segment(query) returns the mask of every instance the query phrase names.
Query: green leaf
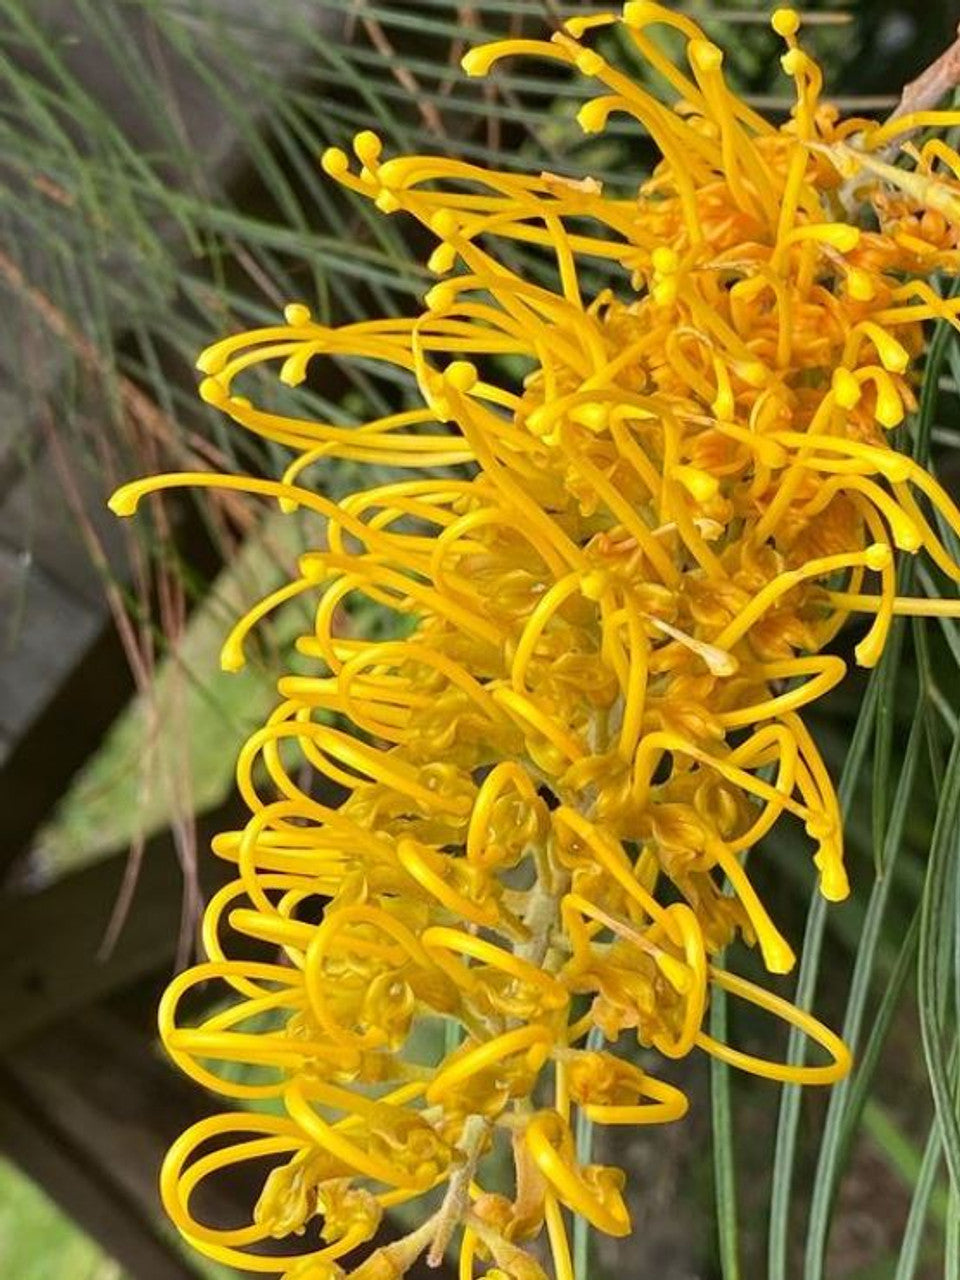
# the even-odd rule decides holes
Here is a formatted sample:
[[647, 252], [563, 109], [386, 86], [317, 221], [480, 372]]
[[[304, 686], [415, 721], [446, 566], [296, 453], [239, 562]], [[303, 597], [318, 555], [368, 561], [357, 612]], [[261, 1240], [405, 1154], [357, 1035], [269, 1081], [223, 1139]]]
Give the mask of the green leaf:
[[[768, 1260], [769, 1280], [787, 1280], [787, 1256], [802, 1087], [794, 1085], [783, 1085], [776, 1136], [772, 1176]], [[850, 743], [838, 789], [841, 811], [845, 817], [849, 812], [852, 796], [863, 769], [875, 721], [878, 697], [878, 682], [873, 671]], [[807, 916], [794, 1001], [800, 1009], [808, 1010], [812, 1007], [818, 977], [827, 917], [827, 904], [820, 894], [813, 897]], [[801, 1064], [806, 1050], [806, 1038], [794, 1029], [788, 1041], [787, 1062]]]
[[[877, 860], [877, 872], [861, 931], [841, 1035], [853, 1054], [857, 1052], [870, 989], [874, 978], [878, 948], [893, 883], [893, 868], [903, 844], [903, 835], [918, 765], [924, 744], [924, 711], [921, 705], [916, 713], [906, 747], [885, 833], [883, 856]], [[831, 1091], [813, 1186], [813, 1195], [808, 1226], [804, 1274], [805, 1280], [819, 1280], [823, 1277], [830, 1220], [845, 1153], [843, 1139], [845, 1115], [854, 1079], [849, 1076]]]
[[[740, 1280], [741, 1275], [735, 1150], [731, 1100], [730, 1067], [718, 1058], [710, 1056], [710, 1074], [714, 1184], [721, 1273], [723, 1280]], [[725, 990], [716, 986], [711, 995], [710, 1018], [710, 1036], [723, 1044], [728, 1042], [728, 998]], [[719, 967], [724, 967], [724, 954], [720, 953], [716, 962]]]

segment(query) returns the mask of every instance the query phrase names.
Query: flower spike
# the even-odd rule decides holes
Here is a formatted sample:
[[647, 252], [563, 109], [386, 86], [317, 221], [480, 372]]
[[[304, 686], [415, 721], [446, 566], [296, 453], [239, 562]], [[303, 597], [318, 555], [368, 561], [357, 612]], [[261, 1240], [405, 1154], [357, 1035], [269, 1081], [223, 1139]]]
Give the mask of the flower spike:
[[[528, 1242], [546, 1236], [558, 1280], [573, 1280], [565, 1220], [571, 1214], [618, 1238], [631, 1232], [622, 1169], [584, 1163], [572, 1138], [581, 1114], [599, 1127], [676, 1122], [689, 1105], [681, 1090], [634, 1062], [637, 1043], [669, 1060], [700, 1050], [764, 1079], [827, 1086], [850, 1070], [848, 1048], [810, 1013], [718, 966], [716, 955], [737, 940], [756, 947], [769, 973], [788, 973], [795, 956], [752, 882], [745, 858], [782, 823], [800, 823], [825, 898], [847, 896], [839, 802], [801, 713], [844, 678], [845, 660], [825, 650], [852, 614], [872, 618], [854, 653], [863, 666], [879, 660], [894, 615], [960, 616], [960, 602], [897, 596], [896, 553], [927, 556], [955, 583], [960, 571], [939, 529], [960, 533], [960, 512], [932, 475], [896, 450], [889, 435], [912, 409], [930, 320], [960, 324], [960, 302], [935, 293], [934, 274], [960, 272], [960, 157], [936, 137], [917, 150], [906, 135], [957, 123], [925, 100], [885, 125], [843, 120], [821, 101], [822, 75], [801, 46], [793, 9], [772, 14], [797, 99], [791, 121], [776, 129], [739, 100], [724, 78], [722, 53], [688, 17], [648, 0], [625, 5], [624, 32], [677, 102], [634, 83], [593, 46], [617, 16], [574, 17], [550, 40], [505, 40], [467, 53], [464, 70], [481, 76], [511, 57], [546, 57], [596, 82], [579, 123], [600, 131], [613, 110], [631, 115], [659, 146], [663, 159], [630, 197], [610, 195], [597, 180], [499, 172], [440, 157], [389, 157], [372, 131], [322, 156], [324, 172], [387, 214], [411, 217], [433, 237], [428, 267], [440, 277], [415, 316], [327, 327], [296, 301], [276, 324], [218, 341], [200, 356], [201, 396], [243, 428], [292, 451], [282, 480], [190, 474], [133, 481], [110, 500], [117, 515], [132, 515], [143, 494], [187, 484], [245, 489], [323, 522], [294, 579], [248, 611], [226, 638], [223, 665], [241, 667], [245, 635], [270, 610], [304, 593], [317, 598], [312, 630], [297, 641], [310, 670], [281, 677], [279, 706], [241, 751], [236, 772], [250, 821], [213, 842], [238, 876], [210, 902], [203, 931], [208, 960], [173, 981], [159, 1012], [163, 1042], [181, 1069], [225, 1097], [279, 1101], [281, 1115], [238, 1111], [196, 1124], [172, 1148], [161, 1179], [165, 1207], [193, 1248], [229, 1265], [297, 1280], [398, 1280], [422, 1254], [432, 1265], [459, 1238], [461, 1279], [545, 1280]], [[358, 426], [307, 420], [259, 407], [240, 392], [249, 369], [270, 364], [293, 386], [329, 357], [382, 366], [416, 386], [422, 402]], [[795, 1067], [714, 1040], [704, 1027], [712, 993], [720, 989], [765, 1011], [820, 1046], [817, 1060]], [[193, 1193], [232, 1164], [273, 1161], [248, 1225], [220, 1232], [196, 1217]], [[305, 480], [329, 458], [409, 469], [406, 477], [333, 502]], [[337, 635], [334, 615], [353, 596], [400, 615], [405, 639]], [[413, 1199], [429, 1205], [413, 1232], [376, 1249], [382, 1214]], [[518, 275], [506, 241], [550, 251], [554, 279]], [[217, 984], [227, 997], [196, 1024], [181, 1013], [199, 983]], [[483, 1159], [495, 1147], [512, 1154], [513, 1187], [486, 1187]], [[621, 267], [620, 287], [590, 297], [586, 264]], [[336, 809], [304, 789], [311, 769], [345, 791]], [[676, 67], [656, 41], [664, 25], [684, 39], [688, 66]], [[270, 1240], [304, 1234], [299, 1257], [269, 1255]], [[269, 959], [247, 960], [250, 939], [266, 947]]]

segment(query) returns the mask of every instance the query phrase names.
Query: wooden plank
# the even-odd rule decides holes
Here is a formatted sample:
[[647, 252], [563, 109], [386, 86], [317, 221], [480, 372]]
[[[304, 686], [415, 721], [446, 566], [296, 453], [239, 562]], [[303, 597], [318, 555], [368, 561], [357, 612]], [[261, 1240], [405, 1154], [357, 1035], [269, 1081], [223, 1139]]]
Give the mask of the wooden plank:
[[[187, 1126], [220, 1109], [207, 1093], [174, 1070], [157, 1048], [153, 1037], [132, 1028], [104, 1004], [51, 1027], [0, 1057], [0, 1091], [9, 1088], [19, 1105], [44, 1133], [47, 1145], [71, 1154], [92, 1176], [93, 1185], [107, 1188], [124, 1217], [126, 1237], [141, 1249], [145, 1260], [153, 1257], [149, 1236], [168, 1245], [175, 1231], [167, 1222], [158, 1195], [159, 1170], [168, 1147]], [[247, 1164], [205, 1184], [197, 1199], [203, 1221], [223, 1229], [248, 1222], [266, 1173], [263, 1165]], [[142, 1270], [114, 1250], [106, 1217], [84, 1226], [139, 1280]], [[53, 1183], [44, 1178], [44, 1187], [74, 1216], [58, 1163]], [[270, 1251], [278, 1255], [302, 1253], [304, 1239], [293, 1236], [288, 1242], [270, 1241]], [[21, 1155], [32, 1161], [34, 1136], [28, 1144], [6, 1152], [29, 1173]], [[174, 1274], [181, 1278], [196, 1274], [183, 1260], [190, 1252], [184, 1247]], [[0, 1151], [7, 1145], [0, 1109]]]
[[[0, 1057], [0, 1088], [6, 1096], [7, 1086], [32, 1125], [31, 1140], [8, 1146], [5, 1126], [0, 1123], [0, 1146], [29, 1172], [35, 1143], [42, 1152], [51, 1147], [61, 1154], [54, 1183], [43, 1183], [74, 1217], [67, 1186], [61, 1189], [60, 1168], [66, 1152], [91, 1173], [94, 1186], [108, 1187], [112, 1202], [121, 1208], [131, 1237], [136, 1227], [164, 1243], [163, 1254], [172, 1253], [178, 1263], [174, 1274], [193, 1277], [194, 1272], [169, 1245], [174, 1233], [164, 1219], [157, 1192], [158, 1171], [166, 1149], [185, 1127], [209, 1113], [210, 1103], [206, 1094], [174, 1070], [157, 1050], [152, 1035], [132, 1027], [104, 1003], [48, 1028]], [[204, 1195], [203, 1205], [221, 1225], [235, 1219], [237, 1206], [229, 1196]], [[122, 1262], [98, 1221], [92, 1233]], [[136, 1266], [130, 1268], [134, 1278], [142, 1274]]]
[[[0, 1056], [0, 1149], [43, 1187], [138, 1280], [193, 1280], [196, 1272], [171, 1247], [157, 1191], [158, 1171], [168, 1146], [185, 1127], [221, 1108], [205, 1092], [174, 1070], [157, 1050], [152, 1033], [118, 1015], [119, 1000], [90, 1009], [45, 1030]], [[217, 1228], [233, 1227], [247, 1221], [262, 1188], [265, 1167], [248, 1163], [207, 1184], [200, 1198], [202, 1220]], [[449, 1267], [431, 1270], [422, 1261], [409, 1271], [407, 1280], [454, 1280]], [[292, 1237], [284, 1242], [269, 1242], [273, 1254], [304, 1252], [304, 1238]], [[135, 1007], [156, 1003], [156, 988], [140, 983]], [[396, 1238], [397, 1228], [388, 1219], [380, 1233], [379, 1244]]]
[[48, 815], [73, 776], [100, 741], [131, 692], [133, 684], [117, 632], [110, 623], [104, 627], [62, 685], [58, 688], [28, 731], [10, 747], [0, 776], [0, 809], [4, 814], [3, 840], [0, 844], [0, 876], [27, 849], [31, 837]]
[[[46, 819], [80, 767], [99, 746], [111, 724], [130, 697], [134, 687], [122, 643], [114, 624], [108, 621], [23, 736], [13, 742], [0, 773], [0, 810], [4, 815], [3, 839], [0, 845], [0, 877], [28, 849], [31, 838]], [[177, 545], [179, 554], [189, 563], [197, 583], [212, 580], [223, 564], [194, 505], [186, 502], [178, 504]]]
[[[0, 487], [0, 541], [43, 571], [46, 578], [79, 597], [103, 617], [107, 610], [102, 569], [94, 562], [66, 497], [59, 467], [50, 448], [45, 448], [24, 466], [9, 488]], [[86, 520], [118, 581], [129, 575], [126, 535], [130, 530], [106, 508], [111, 486], [110, 480], [92, 457], [89, 441], [102, 426], [81, 418], [69, 432], [58, 433], [57, 451], [70, 474], [72, 486], [83, 506]], [[46, 438], [41, 431], [37, 433], [41, 442]], [[3, 402], [0, 392], [0, 413]]]
[[47, 1192], [66, 1212], [110, 1253], [136, 1280], [196, 1280], [197, 1272], [186, 1262], [173, 1243], [161, 1235], [156, 1222], [145, 1218], [121, 1193], [102, 1165], [90, 1162], [88, 1149], [73, 1146], [30, 1096], [24, 1093], [18, 1082], [5, 1066], [0, 1065], [0, 1149]]
[[[0, 988], [0, 1053], [37, 1030], [142, 977], [172, 965], [180, 935], [184, 894], [184, 877], [170, 833], [164, 833], [147, 842], [127, 918], [114, 948], [107, 956], [99, 954], [126, 868], [126, 851], [65, 878], [38, 892], [8, 893], [0, 896], [0, 970], [5, 976]], [[238, 800], [197, 820], [197, 872], [206, 893], [229, 878], [232, 869], [209, 853], [209, 841], [216, 832], [243, 819]]]
[[0, 732], [12, 739], [19, 737], [42, 710], [52, 688], [56, 688], [71, 671], [102, 626], [102, 612], [79, 597], [73, 590], [51, 578], [26, 550], [6, 545], [0, 537]]

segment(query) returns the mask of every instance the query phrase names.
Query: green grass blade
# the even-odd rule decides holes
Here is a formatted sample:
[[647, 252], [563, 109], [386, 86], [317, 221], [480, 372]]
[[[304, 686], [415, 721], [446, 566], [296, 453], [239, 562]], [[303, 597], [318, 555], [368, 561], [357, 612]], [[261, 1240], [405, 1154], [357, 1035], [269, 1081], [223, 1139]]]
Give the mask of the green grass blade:
[[[787, 1256], [802, 1086], [783, 1085], [775, 1142], [768, 1247], [768, 1280], [787, 1280]], [[813, 898], [807, 916], [794, 1001], [800, 1009], [808, 1010], [812, 1007], [818, 976], [828, 909], [826, 902], [818, 892]], [[851, 798], [863, 769], [875, 722], [877, 701], [877, 685], [874, 672], [869, 683], [851, 740], [838, 789], [841, 810], [845, 817], [849, 810]], [[788, 1041], [787, 1062], [801, 1064], [806, 1050], [806, 1037], [793, 1030]]]
[[882, 1050], [914, 964], [919, 937], [920, 912], [918, 907], [905, 934], [896, 964], [885, 984], [882, 998], [875, 1014], [869, 1035], [853, 1076], [841, 1122], [839, 1149], [844, 1155], [851, 1146], [869, 1098]]
[[[719, 1059], [711, 1056], [710, 1065], [713, 1165], [719, 1253], [722, 1280], [740, 1280], [741, 1275], [735, 1147], [732, 1118], [730, 1067]], [[721, 1043], [728, 1043], [728, 994], [720, 988], [713, 988], [710, 1007], [710, 1035]], [[725, 964], [722, 952], [715, 961], [721, 968]]]
[[924, 1232], [941, 1164], [942, 1148], [939, 1126], [935, 1120], [930, 1129], [914, 1190], [901, 1244], [901, 1248], [894, 1280], [914, 1280], [920, 1261]]
[[955, 1191], [951, 1191], [949, 1199], [948, 1213], [945, 1236], [945, 1257], [944, 1280], [960, 1280], [960, 1198]]
[[[574, 1280], [589, 1280], [590, 1272], [590, 1225], [579, 1213], [573, 1216], [572, 1243], [572, 1256]], [[577, 1114], [575, 1133], [575, 1146], [578, 1164], [582, 1166], [591, 1162], [593, 1142], [594, 1126], [584, 1109], [580, 1107]], [[588, 1033], [584, 1048], [591, 1052], [597, 1052], [602, 1048], [605, 1036], [599, 1027], [593, 1026]]]
[[960, 734], [955, 738], [944, 780], [931, 847], [921, 912], [918, 966], [918, 996], [921, 1036], [936, 1112], [940, 1127], [946, 1164], [954, 1191], [960, 1191], [960, 1130], [954, 1102], [955, 1082], [944, 1044], [945, 1023], [947, 1018], [947, 963], [954, 960], [955, 903], [952, 889], [960, 843], [960, 740]]
[[[843, 1038], [852, 1052], [856, 1054], [871, 986], [874, 978], [880, 937], [893, 883], [893, 868], [903, 842], [903, 834], [919, 762], [924, 744], [924, 714], [920, 705], [915, 716], [905, 751], [884, 839], [884, 847], [861, 932], [842, 1031]], [[804, 1273], [805, 1280], [822, 1280], [832, 1210], [840, 1177], [844, 1152], [842, 1143], [843, 1121], [852, 1086], [852, 1077], [848, 1077], [831, 1091], [820, 1148], [808, 1226]]]

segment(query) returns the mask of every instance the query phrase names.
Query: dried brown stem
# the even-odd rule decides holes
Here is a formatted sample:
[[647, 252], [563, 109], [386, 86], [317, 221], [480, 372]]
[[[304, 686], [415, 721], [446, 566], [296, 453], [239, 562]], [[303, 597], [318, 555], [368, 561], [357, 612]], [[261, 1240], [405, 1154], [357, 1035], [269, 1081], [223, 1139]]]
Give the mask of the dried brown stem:
[[435, 1218], [435, 1225], [427, 1258], [427, 1265], [432, 1268], [440, 1267], [454, 1233], [461, 1224], [470, 1204], [469, 1188], [473, 1179], [484, 1139], [489, 1131], [489, 1123], [481, 1115], [470, 1115], [466, 1121], [460, 1148], [464, 1162], [452, 1173], [443, 1203]]
[[887, 119], [894, 120], [902, 116], [934, 107], [945, 95], [955, 89], [960, 83], [960, 27], [958, 27], [958, 38], [919, 76], [904, 87], [897, 105]]
[[396, 51], [379, 21], [361, 9], [360, 20], [371, 42], [379, 53], [390, 60], [391, 74], [413, 99], [420, 115], [428, 129], [439, 138], [443, 138], [445, 134], [443, 123], [435, 104], [424, 96], [417, 78], [396, 55]]

